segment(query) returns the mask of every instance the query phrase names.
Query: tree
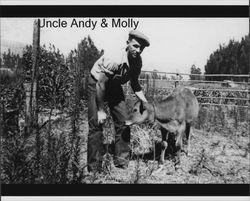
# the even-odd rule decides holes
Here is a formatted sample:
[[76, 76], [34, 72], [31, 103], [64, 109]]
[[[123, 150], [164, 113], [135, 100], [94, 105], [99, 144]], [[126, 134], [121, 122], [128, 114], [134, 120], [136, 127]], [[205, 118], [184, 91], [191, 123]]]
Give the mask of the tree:
[[67, 62], [70, 67], [71, 70], [75, 72], [74, 77], [76, 81], [78, 88], [79, 92], [79, 96], [84, 97], [86, 97], [87, 81], [87, 77], [89, 74], [90, 70], [96, 61], [104, 52], [103, 50], [99, 51], [96, 46], [95, 46], [93, 41], [90, 36], [88, 36], [83, 39], [78, 45], [78, 46], [77, 50], [71, 51], [67, 59]]
[[152, 79], [158, 79], [159, 77], [157, 73], [158, 71], [154, 69], [152, 73], [151, 72]]
[[20, 58], [19, 54], [15, 55], [17, 54], [13, 54], [9, 48], [7, 53], [5, 52], [3, 53], [1, 61], [1, 67], [3, 67], [8, 68], [12, 70], [16, 70], [20, 61], [21, 58]]
[[[46, 108], [63, 109], [63, 107], [66, 107], [66, 98], [70, 92], [70, 84], [73, 80], [70, 75], [70, 71], [66, 64], [64, 57], [57, 48], [57, 51], [54, 45], [50, 45], [47, 51], [46, 46], [40, 47], [40, 54], [38, 60], [39, 73], [38, 76], [38, 106], [41, 108], [45, 107]], [[31, 77], [32, 61], [31, 57], [32, 55], [32, 46], [27, 46], [24, 52], [23, 57], [23, 64], [25, 68], [25, 79], [27, 82], [31, 81]]]
[[[248, 34], [239, 42], [231, 39], [227, 45], [220, 45], [218, 49], [211, 54], [207, 63], [205, 66], [205, 74], [249, 74], [249, 34]], [[230, 79], [236, 81], [247, 81], [247, 78], [240, 78], [234, 77], [236, 78], [228, 77], [206, 77], [207, 80], [219, 80]]]
[[3, 84], [7, 82], [8, 81], [10, 81], [14, 80], [15, 76], [14, 72], [12, 70], [8, 68], [0, 68], [0, 84]]
[[67, 63], [72, 73], [73, 80], [72, 84], [72, 88], [70, 101], [71, 115], [71, 125], [70, 142], [71, 150], [75, 150], [73, 152], [74, 158], [71, 164], [73, 172], [73, 183], [78, 183], [80, 180], [76, 178], [81, 178], [76, 175], [81, 175], [83, 170], [78, 167], [80, 159], [80, 129], [79, 125], [82, 120], [80, 115], [81, 105], [81, 99], [86, 97], [87, 93], [86, 94], [87, 88], [87, 77], [89, 74], [90, 69], [91, 69], [95, 62], [103, 53], [103, 51], [100, 52], [95, 46], [91, 38], [89, 36], [83, 39], [78, 45], [77, 50], [71, 51], [67, 59]]
[[[193, 75], [190, 75], [190, 79], [193, 80], [199, 80], [202, 78], [198, 75], [201, 75], [201, 70], [198, 66], [197, 68], [194, 64], [191, 66], [190, 73]], [[197, 75], [194, 75], [195, 74]]]

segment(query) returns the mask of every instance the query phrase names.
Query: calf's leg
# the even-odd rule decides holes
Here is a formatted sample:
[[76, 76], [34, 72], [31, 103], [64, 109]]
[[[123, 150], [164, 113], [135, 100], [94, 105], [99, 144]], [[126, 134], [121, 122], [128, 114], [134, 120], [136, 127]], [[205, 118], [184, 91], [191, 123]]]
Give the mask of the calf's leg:
[[[190, 122], [189, 124], [188, 122], [186, 128], [187, 126], [186, 130], [187, 142], [187, 154], [189, 157], [190, 153], [189, 155], [190, 151], [190, 141], [192, 134], [192, 130]], [[188, 135], [187, 133], [188, 131]]]
[[167, 148], [168, 144], [167, 142], [168, 136], [168, 131], [162, 127], [160, 128], [162, 136], [161, 149], [161, 153], [159, 161], [159, 164], [163, 164], [165, 159], [164, 160], [165, 156], [165, 152]]
[[177, 151], [176, 155], [175, 166], [179, 164], [180, 164], [180, 155], [183, 143], [183, 135], [186, 127], [186, 123], [184, 120], [181, 124], [180, 122], [180, 125], [178, 129], [176, 135], [177, 133], [176, 144], [176, 153]]

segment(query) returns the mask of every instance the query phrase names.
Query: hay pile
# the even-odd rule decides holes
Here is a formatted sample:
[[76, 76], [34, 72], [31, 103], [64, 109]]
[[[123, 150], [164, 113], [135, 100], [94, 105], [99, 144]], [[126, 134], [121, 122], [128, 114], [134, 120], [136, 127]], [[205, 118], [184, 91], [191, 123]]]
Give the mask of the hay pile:
[[156, 129], [152, 128], [148, 128], [150, 127], [145, 125], [138, 126], [140, 125], [133, 125], [131, 128], [131, 149], [133, 154], [138, 155], [145, 154], [150, 152], [154, 149], [154, 145], [155, 141], [159, 140], [159, 133]]
[[[151, 152], [154, 148], [155, 141], [161, 141], [161, 135], [158, 127], [155, 125], [141, 124], [143, 125], [135, 125], [131, 126], [131, 137], [130, 142], [132, 154], [137, 155], [142, 155]], [[115, 130], [113, 120], [111, 116], [109, 108], [106, 105], [105, 109], [108, 118], [103, 126], [104, 142], [104, 144], [111, 144], [114, 142]]]

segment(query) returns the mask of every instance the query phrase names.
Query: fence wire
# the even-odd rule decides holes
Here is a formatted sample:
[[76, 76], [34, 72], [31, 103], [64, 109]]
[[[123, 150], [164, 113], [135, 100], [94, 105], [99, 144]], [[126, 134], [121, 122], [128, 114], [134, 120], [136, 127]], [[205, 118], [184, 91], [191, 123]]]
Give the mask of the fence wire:
[[[244, 108], [249, 108], [250, 96], [250, 87], [249, 83], [250, 75], [218, 74], [207, 74], [203, 75], [180, 73], [158, 72], [154, 71], [142, 71], [141, 75], [139, 79], [141, 85], [146, 96], [150, 96], [154, 99], [159, 96], [167, 96], [173, 91], [175, 87], [180, 86], [184, 86], [190, 88], [193, 92], [199, 101], [200, 105], [221, 106], [235, 107]], [[131, 97], [135, 97], [132, 92], [130, 87], [128, 84], [124, 86], [125, 93]], [[206, 80], [207, 77], [216, 79], [216, 77], [223, 77], [227, 78], [231, 77], [231, 80], [216, 81]], [[243, 78], [248, 81], [233, 81], [234, 78]], [[195, 76], [196, 80], [190, 79], [190, 78]]]

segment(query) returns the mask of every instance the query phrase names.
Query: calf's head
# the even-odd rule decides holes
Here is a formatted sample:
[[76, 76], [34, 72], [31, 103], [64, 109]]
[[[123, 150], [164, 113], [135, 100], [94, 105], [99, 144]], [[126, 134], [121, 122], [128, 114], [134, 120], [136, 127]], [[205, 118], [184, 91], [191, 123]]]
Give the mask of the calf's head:
[[139, 101], [137, 102], [136, 102], [132, 110], [131, 116], [130, 119], [125, 122], [126, 125], [139, 124], [145, 122], [147, 120], [148, 120], [149, 115], [149, 111], [150, 107], [149, 103], [141, 102], [143, 101]]

